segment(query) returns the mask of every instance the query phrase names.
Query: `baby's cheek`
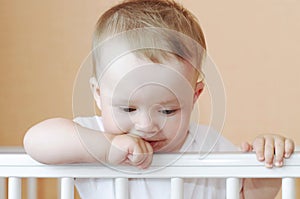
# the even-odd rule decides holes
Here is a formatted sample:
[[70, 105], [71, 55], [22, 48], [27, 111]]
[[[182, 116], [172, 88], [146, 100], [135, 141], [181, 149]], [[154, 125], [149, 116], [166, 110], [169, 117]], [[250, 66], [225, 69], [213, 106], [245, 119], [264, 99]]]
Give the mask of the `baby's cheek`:
[[168, 119], [168, 124], [172, 126], [174, 128], [178, 129], [183, 127], [184, 125], [185, 127], [188, 122], [188, 118], [186, 118], [186, 116], [181, 113], [182, 114], [175, 115], [175, 116]]
[[187, 118], [183, 119], [181, 117], [177, 117], [172, 120], [173, 121], [168, 122], [168, 125], [166, 125], [166, 129], [172, 134], [171, 136], [173, 137], [184, 136], [184, 134], [188, 131], [189, 127], [189, 120]]
[[179, 131], [181, 131], [180, 126], [180, 121], [178, 122], [174, 121], [176, 122], [171, 121], [173, 122], [168, 121], [170, 122], [165, 123], [165, 125], [163, 127], [163, 131], [169, 135], [169, 137], [175, 137], [177, 133], [178, 135]]
[[108, 117], [104, 118], [103, 116], [103, 123], [104, 129], [106, 133], [119, 134], [124, 134], [122, 133], [127, 132], [130, 130], [130, 126], [127, 121], [122, 120], [118, 120], [118, 118], [114, 117]]

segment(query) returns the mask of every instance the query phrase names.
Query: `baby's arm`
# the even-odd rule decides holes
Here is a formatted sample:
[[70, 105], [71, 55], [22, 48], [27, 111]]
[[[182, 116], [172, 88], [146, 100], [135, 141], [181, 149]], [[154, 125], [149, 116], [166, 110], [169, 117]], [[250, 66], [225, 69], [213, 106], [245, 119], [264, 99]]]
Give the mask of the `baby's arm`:
[[[244, 152], [255, 151], [258, 160], [265, 162], [266, 167], [271, 168], [273, 167], [273, 164], [278, 167], [284, 166], [283, 165], [284, 158], [289, 158], [294, 151], [294, 144], [293, 140], [284, 137], [279, 135], [268, 134], [266, 135], [262, 135], [257, 137], [252, 144], [245, 142], [242, 145], [242, 149]], [[281, 184], [281, 179], [264, 179], [255, 178], [251, 179], [243, 179], [243, 188], [241, 194], [242, 198], [249, 199], [254, 199], [264, 197], [262, 198], [268, 199], [275, 198], [280, 188]]]
[[24, 138], [24, 147], [26, 151], [31, 157], [40, 162], [48, 164], [88, 163], [97, 162], [105, 162], [111, 164], [127, 164], [137, 166], [141, 168], [146, 168], [151, 164], [152, 158], [152, 150], [151, 145], [140, 138], [131, 136], [127, 134], [122, 134], [118, 135], [101, 132], [101, 133], [91, 129], [85, 128], [77, 124], [70, 120], [61, 118], [54, 118], [39, 123], [29, 129]]

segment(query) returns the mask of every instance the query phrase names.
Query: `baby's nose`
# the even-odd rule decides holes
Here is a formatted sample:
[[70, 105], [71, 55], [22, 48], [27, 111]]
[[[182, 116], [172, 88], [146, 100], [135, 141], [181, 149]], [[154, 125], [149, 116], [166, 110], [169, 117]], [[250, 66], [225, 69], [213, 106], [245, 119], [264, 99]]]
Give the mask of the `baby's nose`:
[[135, 130], [141, 134], [148, 134], [148, 136], [149, 136], [156, 133], [157, 132], [159, 128], [158, 128], [150, 114], [146, 113], [143, 113], [138, 116], [137, 117], [135, 123]]
[[153, 137], [159, 132], [157, 131], [147, 132], [134, 129], [130, 131], [130, 134], [135, 135], [139, 137], [144, 139], [148, 139]]
[[150, 132], [154, 131], [154, 126], [156, 125], [154, 125], [152, 120], [150, 119], [152, 118], [139, 118], [139, 120], [135, 125], [136, 130], [146, 132]]

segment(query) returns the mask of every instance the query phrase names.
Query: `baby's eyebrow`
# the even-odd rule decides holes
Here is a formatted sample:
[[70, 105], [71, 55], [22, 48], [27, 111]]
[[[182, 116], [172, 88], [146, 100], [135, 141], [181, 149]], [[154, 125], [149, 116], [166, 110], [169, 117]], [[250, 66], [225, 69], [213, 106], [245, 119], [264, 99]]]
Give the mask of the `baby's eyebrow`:
[[[126, 99], [117, 99], [119, 100], [114, 100], [111, 102], [115, 105], [127, 105], [134, 104], [137, 102]], [[179, 103], [177, 99], [171, 99], [169, 100], [163, 100], [156, 103], [158, 105], [163, 105], [161, 106], [170, 105], [176, 105], [176, 107]]]
[[176, 105], [178, 104], [178, 100], [176, 99], [173, 99], [169, 100], [165, 100], [160, 102], [159, 104], [162, 105], [177, 104]]

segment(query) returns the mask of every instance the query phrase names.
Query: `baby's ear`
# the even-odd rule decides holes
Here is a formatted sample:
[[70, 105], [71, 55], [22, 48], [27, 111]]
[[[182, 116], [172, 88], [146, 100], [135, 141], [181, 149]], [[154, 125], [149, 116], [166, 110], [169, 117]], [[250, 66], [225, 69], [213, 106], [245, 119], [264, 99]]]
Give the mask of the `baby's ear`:
[[100, 110], [101, 108], [100, 93], [100, 89], [99, 84], [96, 78], [95, 77], [91, 77], [89, 81], [91, 90], [93, 94], [94, 100], [95, 100], [97, 105]]
[[203, 81], [199, 81], [201, 82], [197, 82], [195, 88], [194, 96], [193, 103], [195, 103], [200, 95], [204, 89], [204, 85]]

